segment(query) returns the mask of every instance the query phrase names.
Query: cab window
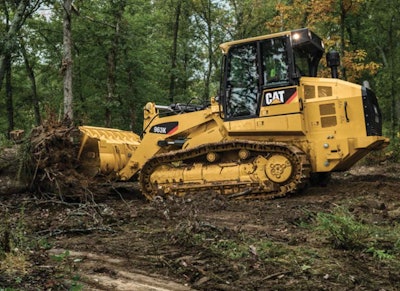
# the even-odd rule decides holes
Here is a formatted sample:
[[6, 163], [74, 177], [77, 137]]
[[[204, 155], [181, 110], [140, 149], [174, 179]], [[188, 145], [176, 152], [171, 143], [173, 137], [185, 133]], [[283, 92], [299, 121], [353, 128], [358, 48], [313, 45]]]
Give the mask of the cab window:
[[254, 116], [257, 112], [257, 108], [259, 92], [259, 72], [257, 64], [257, 43], [248, 43], [250, 44], [241, 45], [231, 48], [228, 58], [228, 68], [226, 86], [226, 114], [228, 118], [231, 118], [245, 116]]
[[263, 72], [263, 87], [266, 88], [284, 86], [289, 84], [289, 65], [286, 44], [287, 46], [286, 36], [281, 38], [269, 39], [262, 42], [261, 45], [261, 52]]

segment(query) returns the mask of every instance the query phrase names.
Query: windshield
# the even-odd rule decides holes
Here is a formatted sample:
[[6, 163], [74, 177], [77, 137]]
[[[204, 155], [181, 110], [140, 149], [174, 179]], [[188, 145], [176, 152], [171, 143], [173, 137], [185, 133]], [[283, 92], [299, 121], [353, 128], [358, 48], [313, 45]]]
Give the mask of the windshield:
[[289, 65], [286, 44], [287, 44], [286, 37], [280, 37], [282, 38], [268, 39], [262, 42], [261, 43], [262, 68], [263, 74], [263, 87], [274, 87], [282, 85], [287, 85], [289, 82]]

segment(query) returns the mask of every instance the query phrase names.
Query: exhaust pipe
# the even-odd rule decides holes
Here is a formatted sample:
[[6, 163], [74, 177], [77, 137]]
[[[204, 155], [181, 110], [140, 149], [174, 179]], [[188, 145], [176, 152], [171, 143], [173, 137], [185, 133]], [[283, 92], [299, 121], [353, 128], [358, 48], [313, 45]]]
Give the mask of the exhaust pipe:
[[340, 56], [338, 52], [334, 50], [332, 50], [328, 52], [326, 56], [327, 66], [331, 68], [331, 74], [332, 78], [338, 78], [338, 68], [340, 65]]

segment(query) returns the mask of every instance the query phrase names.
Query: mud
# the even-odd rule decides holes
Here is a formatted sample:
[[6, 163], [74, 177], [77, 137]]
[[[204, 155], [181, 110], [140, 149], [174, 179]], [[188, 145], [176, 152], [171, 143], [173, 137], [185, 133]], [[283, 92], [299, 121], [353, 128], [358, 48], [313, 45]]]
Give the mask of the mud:
[[[4, 260], [4, 246], [8, 244], [8, 252], [25, 255], [26, 269], [5, 270], [3, 262], [0, 274], [0, 287], [25, 290], [249, 290], [396, 290], [400, 288], [399, 246], [393, 246], [397, 240], [380, 241], [379, 245], [373, 243], [376, 239], [371, 232], [371, 237], [360, 238], [367, 243], [359, 248], [334, 245], [326, 233], [320, 229], [317, 218], [320, 213], [334, 213], [336, 209], [343, 208], [359, 223], [367, 227], [380, 227], [386, 231], [398, 229], [400, 218], [400, 187], [399, 164], [387, 164], [378, 166], [358, 166], [349, 172], [334, 174], [327, 187], [312, 187], [298, 194], [275, 200], [230, 200], [211, 193], [200, 193], [194, 196], [147, 202], [133, 184], [107, 186], [108, 196], [96, 197], [96, 193], [90, 193], [85, 201], [63, 201], [47, 197], [36, 197], [29, 193], [1, 196], [1, 240]], [[4, 234], [6, 229], [9, 233], [7, 241]], [[30, 243], [23, 241], [24, 236]]]

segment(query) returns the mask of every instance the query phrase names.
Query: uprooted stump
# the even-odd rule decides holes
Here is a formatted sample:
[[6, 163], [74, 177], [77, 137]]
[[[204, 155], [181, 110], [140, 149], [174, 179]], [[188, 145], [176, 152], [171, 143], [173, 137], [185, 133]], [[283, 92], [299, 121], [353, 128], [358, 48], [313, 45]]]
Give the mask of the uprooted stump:
[[77, 158], [79, 147], [80, 133], [78, 128], [73, 126], [71, 122], [67, 120], [61, 121], [50, 120], [33, 129], [29, 139], [29, 151], [31, 158], [31, 163], [30, 167], [31, 175], [31, 189], [36, 193], [48, 196], [55, 196], [61, 199], [76, 200], [85, 201], [92, 198], [95, 193], [97, 197], [102, 192], [100, 184], [92, 178], [85, 176], [79, 172], [79, 162]]
[[61, 121], [51, 118], [39, 126], [34, 128], [22, 143], [16, 144], [12, 148], [0, 149], [0, 195], [4, 195], [30, 191], [36, 195], [68, 201], [74, 201], [85, 202], [94, 198], [99, 199], [111, 194], [133, 193], [137, 194], [139, 190], [137, 183], [117, 183], [114, 176], [89, 176], [85, 173], [85, 169], [78, 159], [81, 135], [79, 129], [67, 120]]

